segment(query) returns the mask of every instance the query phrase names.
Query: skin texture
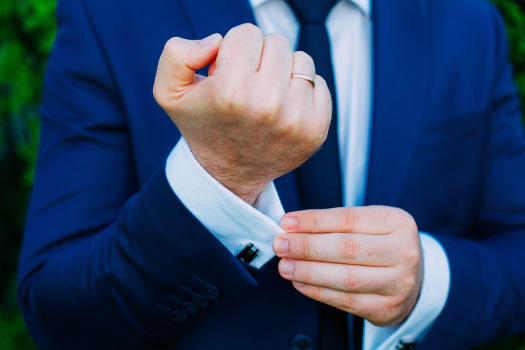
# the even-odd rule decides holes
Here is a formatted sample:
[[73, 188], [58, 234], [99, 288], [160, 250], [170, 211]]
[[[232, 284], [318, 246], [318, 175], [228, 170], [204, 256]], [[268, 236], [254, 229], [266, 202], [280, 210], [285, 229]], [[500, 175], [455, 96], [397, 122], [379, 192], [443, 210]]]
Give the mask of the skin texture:
[[418, 229], [412, 217], [404, 211], [397, 208], [377, 206], [349, 207], [287, 213], [281, 220], [281, 226], [287, 233], [277, 236], [273, 243], [273, 249], [280, 258], [279, 271], [282, 277], [291, 281], [298, 291], [311, 298], [362, 317], [379, 326], [385, 326], [398, 323], [407, 318], [415, 305], [420, 291], [423, 273], [421, 250]]
[[[166, 44], [159, 63], [153, 91], [157, 101], [177, 126], [186, 140], [198, 162], [220, 183], [252, 206], [260, 192], [270, 181], [295, 169], [310, 157], [326, 139], [332, 110], [330, 94], [323, 78], [315, 75], [315, 67], [311, 58], [303, 52], [293, 52], [285, 38], [275, 33], [264, 37], [258, 28], [248, 23], [230, 30], [224, 38], [217, 34], [197, 42], [173, 37]], [[377, 325], [390, 325], [403, 321], [410, 313], [418, 298], [423, 275], [421, 249], [417, 227], [411, 216], [400, 209], [384, 207], [358, 207], [303, 211], [285, 214], [280, 224], [287, 233], [275, 237], [273, 249], [282, 259], [278, 268], [282, 277], [293, 282], [294, 287], [306, 296], [363, 317]], [[290, 77], [292, 72], [315, 77], [315, 89], [307, 80]], [[197, 76], [194, 72], [210, 64], [208, 77]]]

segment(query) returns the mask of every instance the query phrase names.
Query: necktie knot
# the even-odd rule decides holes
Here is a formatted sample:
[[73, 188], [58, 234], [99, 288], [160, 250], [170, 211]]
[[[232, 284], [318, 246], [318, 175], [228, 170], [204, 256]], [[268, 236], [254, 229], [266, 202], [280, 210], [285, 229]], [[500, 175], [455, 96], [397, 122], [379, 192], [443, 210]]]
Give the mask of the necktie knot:
[[328, 14], [332, 8], [338, 0], [286, 0], [294, 12], [301, 26], [309, 25], [314, 24], [324, 24], [325, 21]]

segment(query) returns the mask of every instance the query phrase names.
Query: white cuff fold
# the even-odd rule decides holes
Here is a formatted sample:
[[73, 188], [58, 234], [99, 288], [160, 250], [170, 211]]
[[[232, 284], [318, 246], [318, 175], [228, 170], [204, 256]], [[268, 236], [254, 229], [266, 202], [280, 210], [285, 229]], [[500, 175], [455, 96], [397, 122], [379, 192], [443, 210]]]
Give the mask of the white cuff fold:
[[283, 231], [280, 227], [279, 223], [284, 211], [273, 182], [269, 183], [263, 190], [252, 207], [227, 189], [214, 178], [198, 163], [185, 140], [181, 138], [168, 157], [166, 165], [166, 174], [170, 187], [190, 212], [214, 235], [219, 239], [232, 254], [236, 255], [249, 243], [253, 243], [259, 250], [259, 255], [249, 264], [256, 268], [260, 268], [274, 256], [272, 245], [273, 238]]
[[364, 324], [363, 347], [364, 350], [388, 350], [395, 349], [399, 342], [416, 343], [423, 339], [426, 334], [443, 309], [445, 305], [450, 287], [450, 269], [448, 259], [444, 250], [440, 243], [430, 235], [424, 233], [420, 233], [423, 256], [424, 273], [420, 296], [411, 314], [404, 323], [387, 327], [377, 327], [365, 320]]

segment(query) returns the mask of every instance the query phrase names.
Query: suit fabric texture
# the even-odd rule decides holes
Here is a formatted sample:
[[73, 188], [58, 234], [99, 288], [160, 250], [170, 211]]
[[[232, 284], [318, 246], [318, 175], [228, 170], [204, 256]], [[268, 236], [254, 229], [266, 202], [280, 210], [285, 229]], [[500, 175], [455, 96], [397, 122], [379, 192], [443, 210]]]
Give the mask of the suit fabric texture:
[[[158, 59], [166, 41], [172, 36], [199, 39], [215, 32], [225, 34], [231, 27], [254, 20], [248, 1], [174, 0], [143, 1], [59, 0], [57, 10], [59, 30], [47, 69], [38, 162], [20, 264], [18, 296], [24, 318], [37, 344], [44, 349], [292, 349], [301, 341], [315, 341], [319, 329], [316, 303], [295, 291], [290, 283], [279, 277], [275, 258], [258, 272], [238, 260], [183, 206], [169, 186], [164, 173], [165, 159], [181, 135], [151, 95]], [[375, 0], [373, 4], [373, 110], [366, 203], [400, 207], [413, 215], [421, 231], [429, 232], [441, 242], [449, 258], [451, 271], [451, 290], [445, 307], [418, 349], [462, 349], [517, 333], [525, 328], [525, 157], [525, 137], [520, 122], [520, 108], [510, 66], [502, 21], [491, 4], [475, 0]], [[293, 176], [289, 173], [275, 182], [286, 211], [301, 209]]]

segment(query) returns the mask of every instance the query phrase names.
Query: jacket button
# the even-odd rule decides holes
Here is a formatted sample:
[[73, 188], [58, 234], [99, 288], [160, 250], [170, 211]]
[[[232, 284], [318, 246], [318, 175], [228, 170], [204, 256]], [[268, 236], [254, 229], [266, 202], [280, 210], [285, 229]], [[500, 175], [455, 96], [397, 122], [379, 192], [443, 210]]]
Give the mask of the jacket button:
[[296, 335], [295, 335], [292, 340], [292, 350], [314, 350], [315, 348], [315, 344], [313, 338], [308, 334], [304, 333], [300, 333]]
[[219, 291], [215, 286], [207, 284], [203, 289], [203, 294], [208, 298], [211, 300], [214, 300], [218, 298], [219, 296]]
[[209, 301], [204, 296], [197, 294], [196, 294], [191, 297], [191, 301], [196, 305], [201, 308], [205, 307], [209, 305]]
[[186, 302], [182, 304], [182, 310], [186, 313], [192, 315], [197, 313], [198, 311], [198, 307], [192, 303]]
[[171, 313], [171, 317], [174, 322], [180, 323], [186, 321], [188, 318], [188, 314], [185, 313], [181, 311], [174, 311]]

